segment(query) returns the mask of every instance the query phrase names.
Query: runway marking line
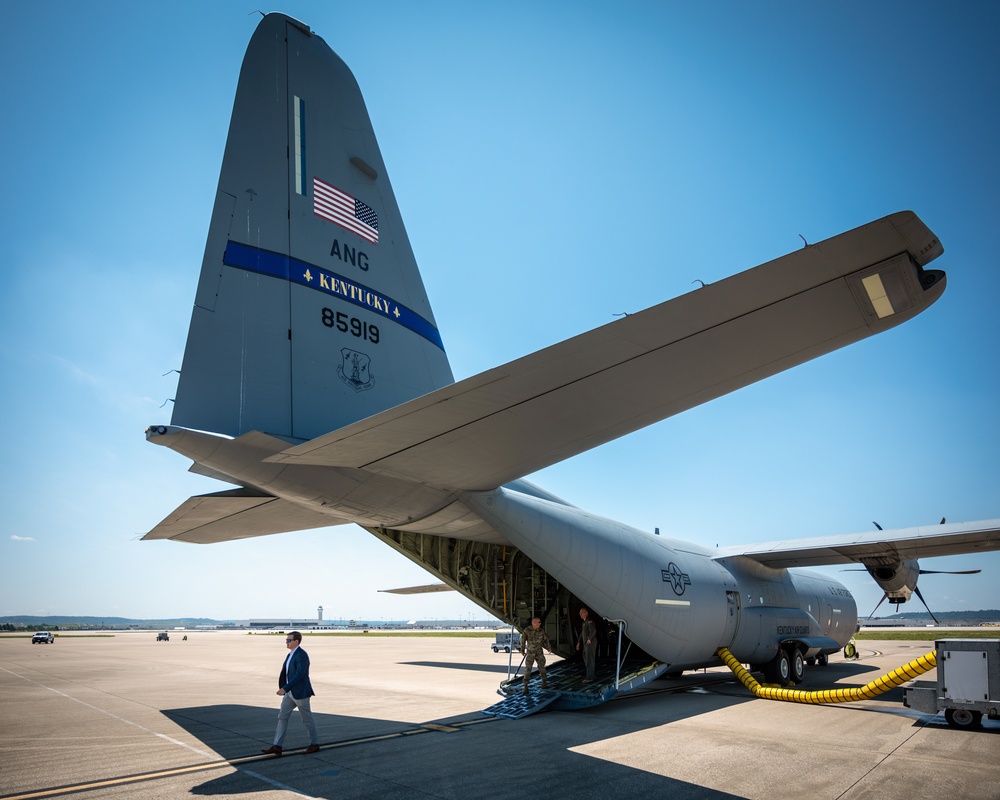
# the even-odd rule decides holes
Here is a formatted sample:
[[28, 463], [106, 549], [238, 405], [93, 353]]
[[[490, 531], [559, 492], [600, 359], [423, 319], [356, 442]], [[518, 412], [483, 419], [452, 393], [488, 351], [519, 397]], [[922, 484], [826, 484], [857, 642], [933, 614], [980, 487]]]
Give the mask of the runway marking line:
[[[78, 793], [189, 774], [214, 770], [274, 759], [272, 754], [260, 754], [168, 769], [59, 787], [55, 787], [8, 795], [0, 795], [0, 800], [39, 800], [74, 793]], [[320, 745], [320, 750], [330, 750], [350, 746], [399, 738], [416, 734], [435, 732], [455, 732], [467, 727], [481, 723], [495, 721], [493, 716], [445, 725], [434, 723], [424, 723], [415, 728], [382, 735], [365, 737]], [[288, 751], [284, 755], [297, 754], [304, 754], [304, 748]]]

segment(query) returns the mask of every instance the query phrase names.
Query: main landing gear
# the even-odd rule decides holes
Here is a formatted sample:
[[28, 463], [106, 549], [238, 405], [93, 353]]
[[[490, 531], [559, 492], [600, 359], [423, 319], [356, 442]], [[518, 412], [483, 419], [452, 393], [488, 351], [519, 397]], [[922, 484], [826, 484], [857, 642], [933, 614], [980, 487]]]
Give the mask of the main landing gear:
[[[795, 646], [790, 644], [781, 647], [776, 655], [770, 661], [754, 667], [763, 672], [764, 682], [768, 684], [777, 684], [786, 687], [789, 683], [798, 684], [804, 680], [806, 661], [801, 650]], [[827, 658], [823, 657], [824, 666]]]

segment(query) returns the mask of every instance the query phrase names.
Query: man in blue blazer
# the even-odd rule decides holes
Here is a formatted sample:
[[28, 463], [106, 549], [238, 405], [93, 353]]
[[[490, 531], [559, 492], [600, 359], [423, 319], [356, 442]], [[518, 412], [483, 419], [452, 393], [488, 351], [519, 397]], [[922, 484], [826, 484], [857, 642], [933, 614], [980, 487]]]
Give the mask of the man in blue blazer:
[[286, 646], [290, 652], [286, 659], [279, 675], [277, 695], [282, 698], [273, 745], [261, 752], [267, 754], [282, 755], [288, 720], [293, 710], [297, 708], [310, 736], [310, 743], [305, 751], [306, 755], [320, 751], [316, 726], [311, 713], [310, 698], [315, 695], [309, 677], [309, 659], [307, 653], [300, 646], [302, 636], [298, 631], [293, 631], [285, 638]]

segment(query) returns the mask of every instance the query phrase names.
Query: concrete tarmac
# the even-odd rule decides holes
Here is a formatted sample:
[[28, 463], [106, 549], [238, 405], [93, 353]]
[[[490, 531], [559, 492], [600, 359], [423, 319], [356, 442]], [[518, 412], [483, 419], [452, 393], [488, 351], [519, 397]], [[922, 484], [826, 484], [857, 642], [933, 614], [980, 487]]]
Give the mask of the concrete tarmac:
[[[521, 720], [493, 719], [479, 712], [497, 701], [496, 687], [506, 675], [507, 655], [490, 651], [490, 639], [304, 635], [316, 694], [312, 705], [323, 747], [318, 755], [303, 755], [308, 736], [296, 714], [291, 718], [284, 757], [261, 756], [258, 750], [271, 745], [278, 707], [276, 678], [286, 653], [283, 636], [225, 632], [173, 632], [169, 642], [155, 642], [155, 632], [121, 632], [100, 637], [64, 634], [52, 645], [31, 645], [29, 638], [0, 638], [0, 798], [189, 798], [193, 796], [246, 796], [261, 800], [292, 798], [436, 798], [537, 797], [611, 800], [644, 798], [701, 799], [912, 800], [923, 797], [1000, 799], [1000, 723], [985, 720], [980, 731], [953, 730], [942, 719], [904, 709], [900, 689], [877, 700], [833, 706], [811, 706], [754, 699], [722, 669], [653, 683], [651, 692], [580, 712], [545, 711]], [[933, 642], [861, 642], [859, 662], [833, 656], [829, 667], [809, 669], [803, 689], [860, 685], [930, 650]]]

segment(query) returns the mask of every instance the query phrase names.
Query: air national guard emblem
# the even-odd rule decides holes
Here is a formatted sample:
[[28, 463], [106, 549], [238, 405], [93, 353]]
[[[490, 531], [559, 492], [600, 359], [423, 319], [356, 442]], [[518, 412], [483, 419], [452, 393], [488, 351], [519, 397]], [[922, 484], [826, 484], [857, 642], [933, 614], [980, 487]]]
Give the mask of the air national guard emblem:
[[370, 358], [366, 354], [345, 347], [341, 350], [342, 362], [336, 371], [343, 382], [358, 392], [368, 390], [374, 385], [375, 381], [370, 369]]

